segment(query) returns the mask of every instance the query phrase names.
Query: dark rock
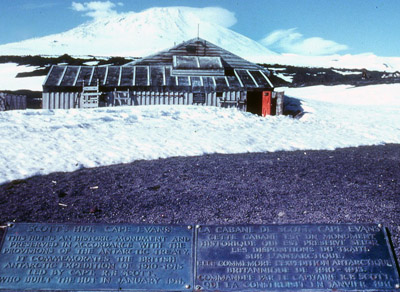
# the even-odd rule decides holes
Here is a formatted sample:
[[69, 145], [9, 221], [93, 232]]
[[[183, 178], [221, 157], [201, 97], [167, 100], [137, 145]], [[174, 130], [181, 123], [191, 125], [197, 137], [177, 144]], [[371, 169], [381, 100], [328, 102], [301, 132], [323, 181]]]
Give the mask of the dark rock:
[[98, 213], [102, 212], [101, 211], [97, 206], [92, 207], [89, 211], [89, 213], [93, 214]]
[[59, 198], [63, 198], [69, 195], [69, 193], [63, 190], [61, 190], [57, 192]]
[[160, 189], [162, 187], [159, 185], [153, 185], [155, 186], [148, 187], [148, 190], [156, 191]]

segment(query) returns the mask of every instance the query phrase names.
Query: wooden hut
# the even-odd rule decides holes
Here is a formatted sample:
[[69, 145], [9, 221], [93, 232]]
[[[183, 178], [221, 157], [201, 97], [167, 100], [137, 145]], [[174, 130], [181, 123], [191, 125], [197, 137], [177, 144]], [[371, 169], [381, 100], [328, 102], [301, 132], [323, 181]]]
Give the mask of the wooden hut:
[[268, 78], [269, 72], [263, 67], [245, 60], [201, 38], [195, 38], [158, 53], [121, 66], [53, 66], [47, 76], [43, 86], [43, 109], [68, 108], [78, 108], [104, 106], [129, 105], [182, 104], [190, 105], [194, 104], [225, 107], [236, 107], [242, 110], [264, 115], [273, 113], [275, 109], [271, 110], [273, 94], [273, 86]]

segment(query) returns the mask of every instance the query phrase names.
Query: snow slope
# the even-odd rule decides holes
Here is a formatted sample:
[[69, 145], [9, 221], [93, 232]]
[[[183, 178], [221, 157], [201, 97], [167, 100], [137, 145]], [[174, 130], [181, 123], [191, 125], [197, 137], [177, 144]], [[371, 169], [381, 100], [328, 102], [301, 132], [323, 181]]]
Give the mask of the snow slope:
[[167, 157], [201, 155], [207, 153], [237, 153], [288, 150], [331, 149], [343, 147], [389, 143], [400, 143], [400, 84], [359, 87], [340, 86], [328, 87], [320, 86], [301, 88], [284, 88], [287, 96], [299, 98], [306, 113], [302, 119], [298, 120], [283, 116], [263, 118], [236, 110], [213, 107], [179, 106], [149, 106], [100, 108], [89, 110], [33, 110], [0, 112], [0, 166], [0, 183], [15, 179], [59, 171], [72, 171], [80, 168], [131, 162], [140, 159], [154, 159]]
[[42, 85], [46, 77], [47, 76], [39, 76], [18, 78], [16, 77], [18, 73], [31, 72], [39, 68], [32, 66], [20, 65], [13, 63], [6, 63], [4, 64], [0, 64], [0, 90], [19, 90], [24, 89], [36, 91], [42, 91]]
[[92, 20], [66, 32], [4, 45], [0, 45], [0, 55], [32, 55], [36, 54], [59, 55], [65, 54], [76, 55], [121, 56], [143, 57], [173, 46], [177, 43], [189, 40], [197, 36], [199, 24], [201, 37], [215, 44], [251, 61], [274, 53], [255, 41], [233, 31], [218, 23], [218, 19], [211, 19], [203, 13], [203, 9], [209, 10], [214, 8], [162, 7], [153, 8], [137, 13], [133, 12], [102, 18], [97, 18]]
[[369, 54], [349, 55], [351, 54], [343, 55], [313, 56], [307, 56], [292, 54], [286, 54], [270, 56], [266, 56], [258, 61], [272, 64], [289, 65], [303, 67], [335, 68], [352, 69], [362, 69], [391, 72], [400, 71], [400, 57], [383, 57], [368, 53]]

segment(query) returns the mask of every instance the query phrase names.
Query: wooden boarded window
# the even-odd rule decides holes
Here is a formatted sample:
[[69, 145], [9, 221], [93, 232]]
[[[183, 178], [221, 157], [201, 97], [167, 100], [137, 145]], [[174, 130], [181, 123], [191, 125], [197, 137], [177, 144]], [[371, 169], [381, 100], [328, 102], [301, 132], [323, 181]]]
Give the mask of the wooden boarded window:
[[193, 93], [193, 103], [205, 103], [206, 101], [206, 97], [205, 93]]

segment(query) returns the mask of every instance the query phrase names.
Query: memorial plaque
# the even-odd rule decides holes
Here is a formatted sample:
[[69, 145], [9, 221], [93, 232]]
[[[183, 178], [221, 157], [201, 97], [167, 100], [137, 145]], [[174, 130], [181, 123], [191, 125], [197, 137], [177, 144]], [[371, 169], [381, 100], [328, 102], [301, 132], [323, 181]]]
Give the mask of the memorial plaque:
[[6, 231], [0, 250], [0, 290], [35, 290], [99, 291], [103, 290], [152, 291], [183, 291], [192, 288], [193, 274], [193, 246], [194, 232], [190, 226], [162, 225], [98, 224], [13, 224]]
[[355, 224], [341, 224], [339, 225], [262, 225], [230, 226], [201, 226], [196, 229], [196, 249], [195, 288], [207, 291], [318, 291], [393, 291], [399, 287], [399, 276], [392, 251], [389, 245], [386, 230], [379, 225]]

